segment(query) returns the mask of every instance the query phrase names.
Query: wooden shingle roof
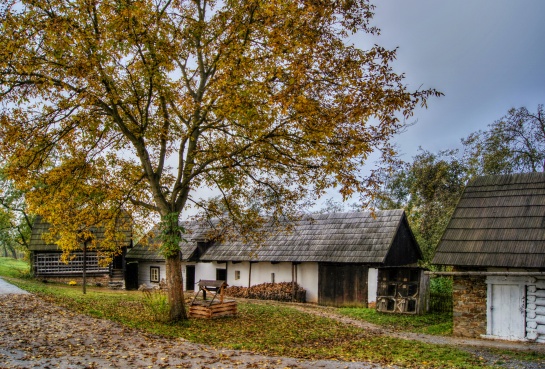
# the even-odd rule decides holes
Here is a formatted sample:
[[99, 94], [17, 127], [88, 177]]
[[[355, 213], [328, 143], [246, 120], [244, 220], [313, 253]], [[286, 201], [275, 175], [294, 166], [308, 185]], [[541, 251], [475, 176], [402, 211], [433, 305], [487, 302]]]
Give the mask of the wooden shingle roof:
[[[49, 232], [50, 224], [46, 222], [39, 216], [37, 216], [34, 221], [29, 244], [29, 251], [42, 252], [61, 252], [62, 250], [54, 243], [47, 243], [43, 238], [44, 233]], [[120, 221], [124, 224], [120, 224], [119, 229], [125, 236], [122, 247], [130, 247], [132, 240], [132, 225], [129, 218]], [[99, 243], [104, 237], [104, 228], [101, 227], [93, 228], [93, 233]]]
[[454, 212], [437, 250], [433, 263], [443, 265], [483, 267], [500, 267], [541, 268], [545, 267], [545, 173], [529, 173], [500, 176], [489, 176], [481, 177], [469, 182]]
[[[144, 242], [139, 242], [130, 250], [126, 253], [126, 259], [131, 260], [160, 261], [164, 261], [165, 259], [160, 250], [160, 236], [158, 227], [156, 226], [148, 233], [148, 239]], [[182, 224], [189, 232], [182, 236], [188, 242], [180, 242], [180, 247], [182, 256], [182, 260], [187, 261], [192, 257], [197, 248], [197, 242], [207, 240], [209, 231], [208, 227], [199, 222], [183, 222]]]
[[[385, 265], [402, 265], [414, 263], [423, 256], [410, 230], [403, 210], [375, 211], [374, 217], [371, 212], [322, 214], [309, 216], [295, 222], [291, 231], [265, 226], [263, 236], [258, 244], [243, 240], [229, 239], [213, 242], [200, 253], [199, 260], [204, 261], [259, 261], [282, 262], [320, 262], [359, 263]], [[157, 247], [136, 244], [126, 255], [126, 259], [150, 260], [164, 260]], [[198, 247], [198, 241], [206, 241], [201, 236], [207, 233], [201, 227], [196, 231], [192, 230], [188, 237], [188, 242], [181, 242], [182, 260], [192, 259]]]
[[[375, 218], [370, 212], [350, 213], [334, 213], [309, 216], [295, 222], [292, 232], [279, 231], [275, 232], [268, 231], [264, 240], [258, 246], [235, 240], [226, 240], [213, 244], [200, 258], [204, 261], [219, 261], [223, 260], [234, 261], [309, 262], [363, 263], [372, 264], [384, 264], [392, 248], [396, 242], [402, 243], [401, 248], [408, 248], [407, 252], [396, 253], [395, 260], [390, 263], [398, 265], [414, 263], [421, 257], [421, 252], [409, 229], [403, 210], [375, 211]], [[404, 234], [404, 241], [400, 242], [400, 233]]]

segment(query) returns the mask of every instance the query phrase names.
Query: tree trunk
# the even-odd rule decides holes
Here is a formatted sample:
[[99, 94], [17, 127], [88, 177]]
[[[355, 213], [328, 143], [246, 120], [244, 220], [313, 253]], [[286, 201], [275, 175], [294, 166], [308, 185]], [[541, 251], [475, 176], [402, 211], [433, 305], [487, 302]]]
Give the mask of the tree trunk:
[[173, 321], [186, 320], [187, 318], [184, 299], [183, 286], [182, 267], [180, 257], [179, 255], [166, 257], [166, 270], [168, 293], [168, 298], [170, 306], [170, 320]]

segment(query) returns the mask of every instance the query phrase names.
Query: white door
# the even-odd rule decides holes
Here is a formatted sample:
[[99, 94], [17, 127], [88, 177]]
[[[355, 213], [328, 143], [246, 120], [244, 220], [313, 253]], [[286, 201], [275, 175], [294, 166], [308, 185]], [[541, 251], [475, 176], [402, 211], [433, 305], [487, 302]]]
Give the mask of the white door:
[[525, 335], [524, 293], [523, 288], [517, 284], [491, 284], [491, 303], [489, 311], [491, 320], [490, 325], [490, 335], [510, 339], [523, 339]]

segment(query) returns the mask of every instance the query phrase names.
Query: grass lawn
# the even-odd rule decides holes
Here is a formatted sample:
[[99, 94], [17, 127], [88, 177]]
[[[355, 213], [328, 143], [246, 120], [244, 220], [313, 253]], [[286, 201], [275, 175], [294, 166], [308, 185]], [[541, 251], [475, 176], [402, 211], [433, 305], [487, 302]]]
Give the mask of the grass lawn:
[[29, 265], [27, 261], [21, 260], [16, 260], [11, 258], [0, 257], [0, 276], [7, 277], [17, 278], [21, 278], [29, 276]]
[[[7, 280], [51, 302], [85, 314], [117, 321], [129, 326], [165, 336], [182, 337], [191, 341], [218, 347], [249, 350], [265, 354], [314, 359], [330, 359], [350, 361], [367, 361], [384, 364], [394, 364], [408, 368], [487, 368], [478, 357], [452, 347], [434, 345], [388, 337], [370, 333], [329, 319], [298, 311], [290, 307], [274, 305], [256, 304], [249, 302], [239, 302], [238, 308], [239, 314], [236, 318], [227, 318], [212, 320], [192, 319], [186, 322], [174, 324], [154, 320], [149, 301], [145, 299], [143, 293], [136, 291], [112, 291], [105, 288], [89, 287], [86, 295], [82, 294], [81, 287], [39, 282], [31, 279], [14, 278], [15, 270], [25, 270], [11, 264], [9, 267], [0, 267], [0, 273], [11, 276]], [[0, 264], [9, 264], [6, 260], [0, 259]], [[354, 309], [349, 314], [357, 314]]]
[[452, 334], [452, 315], [448, 313], [433, 313], [422, 315], [406, 315], [383, 313], [377, 312], [376, 309], [360, 308], [342, 308], [338, 311], [345, 315], [368, 322], [396, 330], [408, 331], [418, 333], [441, 335], [448, 335]]

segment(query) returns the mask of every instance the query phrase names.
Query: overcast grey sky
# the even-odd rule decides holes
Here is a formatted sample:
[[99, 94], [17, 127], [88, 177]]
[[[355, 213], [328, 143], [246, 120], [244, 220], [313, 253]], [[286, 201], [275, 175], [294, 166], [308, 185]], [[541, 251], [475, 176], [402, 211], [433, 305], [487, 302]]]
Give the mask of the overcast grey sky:
[[[536, 110], [538, 104], [545, 104], [545, 0], [459, 0], [453, 1], [433, 0], [375, 0], [376, 9], [373, 23], [381, 29], [381, 35], [372, 41], [389, 49], [399, 47], [397, 60], [394, 64], [395, 70], [406, 74], [406, 81], [411, 88], [435, 88], [444, 93], [443, 97], [430, 99], [427, 110], [418, 108], [413, 118], [418, 122], [397, 138], [405, 160], [410, 160], [420, 146], [433, 152], [443, 149], [460, 147], [460, 139], [479, 129], [486, 129], [487, 125], [502, 117], [512, 107], [526, 106], [530, 110]], [[365, 35], [361, 47], [369, 43], [369, 36]]]

